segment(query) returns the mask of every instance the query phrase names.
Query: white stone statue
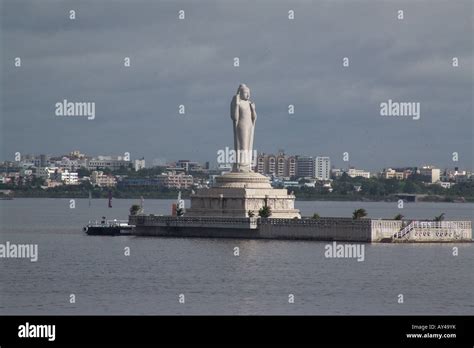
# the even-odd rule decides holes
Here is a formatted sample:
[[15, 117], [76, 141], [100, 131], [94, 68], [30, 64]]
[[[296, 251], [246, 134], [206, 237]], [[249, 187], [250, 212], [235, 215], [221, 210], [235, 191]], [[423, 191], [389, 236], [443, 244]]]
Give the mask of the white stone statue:
[[245, 84], [241, 84], [233, 98], [231, 104], [231, 118], [233, 122], [234, 138], [234, 146], [236, 157], [236, 161], [233, 166], [233, 172], [252, 172], [252, 159], [253, 141], [256, 118], [257, 117], [256, 113], [255, 104], [250, 99], [250, 89]]

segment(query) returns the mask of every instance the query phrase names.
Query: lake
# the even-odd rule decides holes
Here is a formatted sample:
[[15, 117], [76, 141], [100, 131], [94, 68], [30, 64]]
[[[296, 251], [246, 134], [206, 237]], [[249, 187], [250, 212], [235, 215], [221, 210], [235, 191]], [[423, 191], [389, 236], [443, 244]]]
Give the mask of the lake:
[[[95, 220], [104, 215], [108, 218], [126, 219], [128, 208], [138, 200], [113, 200], [113, 208], [107, 208], [107, 199], [93, 200], [90, 207], [87, 199], [76, 199], [72, 209], [69, 199], [17, 199], [0, 202], [0, 243], [38, 244], [38, 260], [0, 258], [0, 314], [67, 314], [172, 314], [303, 315], [436, 314], [443, 315], [474, 314], [474, 244], [364, 244], [365, 252], [364, 262], [349, 258], [325, 258], [326, 242], [182, 238], [158, 238], [127, 236], [113, 237], [87, 236], [81, 229], [90, 219]], [[474, 203], [405, 203], [404, 209], [398, 209], [397, 203], [359, 202], [321, 202], [297, 201], [296, 206], [307, 216], [316, 212], [321, 216], [351, 216], [353, 209], [364, 208], [372, 218], [390, 218], [400, 213], [408, 219], [430, 219], [444, 212], [447, 220], [474, 220]], [[144, 204], [146, 213], [169, 214], [173, 200], [146, 200]], [[234, 247], [239, 247], [239, 256], [234, 255]], [[180, 294], [184, 295], [184, 303], [179, 302]], [[458, 256], [453, 256], [453, 248], [457, 248]], [[124, 255], [128, 247], [131, 255]], [[71, 293], [76, 301], [71, 303]]]

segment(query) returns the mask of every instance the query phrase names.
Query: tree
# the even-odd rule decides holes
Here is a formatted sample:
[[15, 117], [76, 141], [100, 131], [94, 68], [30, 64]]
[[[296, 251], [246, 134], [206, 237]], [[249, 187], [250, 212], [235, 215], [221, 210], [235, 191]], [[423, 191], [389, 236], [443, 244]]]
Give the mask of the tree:
[[439, 222], [444, 221], [445, 213], [443, 213], [439, 214], [441, 215], [435, 216], [434, 221], [435, 221]]
[[319, 220], [320, 219], [320, 215], [316, 213], [314, 213], [312, 217], [312, 219]]
[[365, 209], [359, 208], [361, 209], [358, 209], [354, 210], [352, 218], [355, 220], [358, 220], [368, 215]]
[[137, 205], [135, 204], [131, 206], [129, 212], [130, 210], [130, 215], [137, 215], [141, 210], [141, 209], [140, 205]]
[[416, 193], [418, 190], [417, 186], [414, 181], [407, 180], [404, 184], [404, 189], [403, 189], [405, 193], [410, 193], [408, 194]]
[[247, 214], [248, 214], [248, 217], [254, 217], [255, 215], [254, 211], [250, 210], [249, 210]]
[[31, 186], [33, 187], [37, 187], [41, 186], [45, 184], [45, 180], [43, 178], [39, 177], [34, 177], [31, 182]]
[[82, 167], [81, 167], [77, 169], [78, 177], [81, 178], [85, 176], [91, 176], [91, 174], [92, 172], [86, 168]]
[[397, 214], [394, 218], [394, 220], [401, 220], [405, 217], [401, 214]]
[[271, 213], [271, 208], [269, 206], [265, 205], [264, 207], [260, 208], [258, 213], [260, 217], [265, 218], [267, 218], [271, 216], [272, 212]]

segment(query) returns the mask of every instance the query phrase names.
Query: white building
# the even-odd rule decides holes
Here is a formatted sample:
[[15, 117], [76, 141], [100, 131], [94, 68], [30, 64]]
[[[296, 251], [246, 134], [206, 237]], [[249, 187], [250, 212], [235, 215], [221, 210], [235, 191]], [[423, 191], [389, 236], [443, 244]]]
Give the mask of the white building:
[[317, 158], [316, 156], [315, 167], [315, 177], [319, 180], [329, 180], [330, 178], [331, 167], [330, 164], [330, 159], [331, 158], [327, 157], [318, 156]]
[[448, 189], [452, 187], [452, 186], [456, 184], [452, 182], [444, 182], [438, 181], [437, 184], [446, 189]]
[[170, 172], [166, 172], [156, 177], [159, 183], [159, 184], [165, 187], [169, 188], [184, 189], [190, 189], [193, 185], [193, 175], [187, 175], [183, 173]]
[[76, 172], [70, 172], [66, 170], [65, 170], [60, 173], [60, 175], [61, 181], [66, 185], [76, 185], [79, 183], [78, 178], [78, 173]]
[[386, 179], [394, 179], [401, 180], [406, 179], [406, 175], [405, 172], [401, 171], [396, 171], [395, 169], [389, 168], [387, 168], [382, 171], [381, 176]]
[[370, 172], [358, 169], [352, 168], [350, 168], [347, 173], [348, 175], [349, 176], [353, 178], [358, 177], [370, 178]]
[[138, 171], [145, 168], [145, 160], [144, 158], [140, 158], [142, 159], [134, 160], [134, 170], [137, 171]]

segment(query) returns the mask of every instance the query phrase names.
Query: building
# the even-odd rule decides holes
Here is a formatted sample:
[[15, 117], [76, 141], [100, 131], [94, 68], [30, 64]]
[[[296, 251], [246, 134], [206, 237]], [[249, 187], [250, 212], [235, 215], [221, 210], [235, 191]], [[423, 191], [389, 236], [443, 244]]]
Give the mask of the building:
[[370, 172], [358, 169], [353, 168], [349, 168], [349, 169], [347, 172], [348, 176], [353, 177], [351, 178], [359, 177], [370, 178]]
[[47, 167], [49, 164], [49, 156], [45, 155], [46, 154], [41, 154], [40, 157], [39, 167]]
[[382, 178], [387, 179], [394, 179], [401, 180], [405, 179], [404, 173], [402, 172], [396, 171], [395, 169], [389, 168], [385, 168], [381, 173]]
[[428, 165], [426, 166], [424, 166], [419, 169], [419, 173], [420, 175], [428, 177], [431, 183], [435, 183], [439, 181], [440, 181], [440, 169], [433, 167], [435, 166]]
[[115, 177], [111, 175], [107, 175], [105, 174], [101, 171], [93, 171], [91, 175], [90, 180], [91, 184], [101, 187], [112, 187], [116, 186], [117, 182]]
[[205, 170], [201, 164], [197, 162], [188, 160], [179, 160], [175, 163], [174, 167], [170, 167], [171, 170], [184, 170], [185, 174], [191, 171], [203, 171]]
[[118, 183], [119, 187], [138, 187], [163, 187], [177, 189], [188, 189], [192, 187], [194, 183], [193, 176], [182, 173], [171, 172], [167, 172], [157, 176], [153, 178], [125, 178]]
[[131, 164], [130, 160], [126, 160], [121, 156], [114, 157], [110, 156], [99, 156], [96, 158], [92, 158], [87, 161], [87, 168], [90, 170], [98, 170], [106, 168], [112, 170], [117, 170], [123, 168], [123, 167], [128, 168]]
[[296, 175], [301, 178], [307, 177], [308, 178], [314, 178], [315, 176], [315, 160], [313, 157], [309, 156], [297, 156], [296, 160], [297, 164], [296, 163], [297, 168], [296, 170], [297, 174]]
[[88, 162], [84, 159], [78, 159], [70, 158], [65, 156], [61, 158], [61, 160], [52, 161], [54, 165], [55, 166], [61, 169], [69, 171], [73, 171], [76, 170], [81, 167], [86, 167]]
[[284, 181], [283, 180], [282, 185], [284, 188], [299, 187], [300, 185], [298, 181]]
[[462, 176], [466, 176], [467, 174], [468, 173], [464, 170], [459, 170], [458, 166], [453, 169], [455, 170], [447, 170], [446, 169], [445, 174], [442, 178], [442, 179], [456, 181], [457, 177]]
[[52, 179], [46, 179], [45, 182], [47, 188], [52, 188], [62, 186], [64, 185], [63, 182], [51, 180]]
[[70, 172], [66, 170], [65, 170], [60, 173], [60, 181], [64, 183], [66, 185], [76, 185], [79, 183], [78, 178], [78, 173], [76, 172]]
[[340, 168], [335, 168], [331, 169], [331, 174], [332, 178], [337, 178], [342, 176], [343, 172]]
[[134, 170], [137, 171], [144, 169], [145, 169], [145, 159], [143, 158], [139, 159], [134, 161]]
[[124, 179], [118, 182], [118, 186], [121, 187], [134, 187], [140, 186], [147, 187], [160, 186], [160, 181], [156, 178], [124, 178]]
[[255, 171], [263, 175], [270, 175], [275, 176], [281, 178], [288, 178], [296, 176], [296, 167], [297, 165], [295, 156], [289, 156], [284, 153], [284, 151], [280, 151], [277, 155], [272, 154], [268, 154], [262, 153], [257, 155], [256, 166]]
[[330, 159], [329, 157], [325, 157], [317, 156], [315, 162], [316, 166], [315, 171], [315, 177], [319, 180], [329, 180], [330, 178], [331, 167], [330, 163]]
[[456, 184], [457, 183], [449, 182], [444, 182], [438, 181], [437, 184], [446, 189], [448, 189], [452, 187], [452, 186]]
[[38, 168], [37, 171], [36, 175], [42, 178], [47, 179], [54, 179], [54, 174], [59, 172], [60, 170], [59, 168], [55, 167], [46, 167], [42, 168]]
[[184, 189], [190, 189], [193, 185], [193, 176], [182, 173], [168, 172], [162, 174], [157, 177], [159, 185], [167, 188]]
[[232, 170], [232, 164], [228, 163], [221, 163], [223, 164], [218, 164], [217, 169], [218, 173], [219, 171], [220, 175], [223, 175], [225, 173], [231, 172]]
[[78, 159], [87, 157], [82, 153], [78, 150], [73, 150], [75, 151], [70, 152], [69, 156], [73, 158], [78, 158]]

